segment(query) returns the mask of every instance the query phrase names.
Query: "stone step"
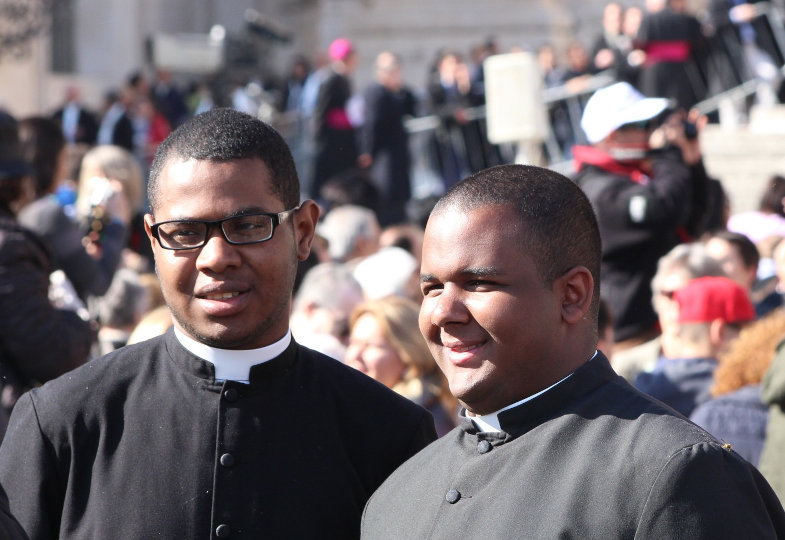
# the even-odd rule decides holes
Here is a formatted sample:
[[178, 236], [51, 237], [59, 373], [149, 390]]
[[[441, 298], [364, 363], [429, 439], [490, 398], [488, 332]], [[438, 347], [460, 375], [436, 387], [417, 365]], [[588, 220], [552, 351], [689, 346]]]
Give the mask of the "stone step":
[[785, 174], [785, 119], [781, 120], [784, 129], [778, 132], [780, 120], [768, 122], [768, 118], [773, 118], [783, 113], [778, 106], [777, 111], [752, 111], [749, 125], [729, 130], [713, 124], [707, 126], [701, 133], [701, 144], [706, 168], [710, 175], [721, 181], [728, 195], [731, 205], [731, 214], [756, 209], [761, 195], [770, 177], [775, 174]]

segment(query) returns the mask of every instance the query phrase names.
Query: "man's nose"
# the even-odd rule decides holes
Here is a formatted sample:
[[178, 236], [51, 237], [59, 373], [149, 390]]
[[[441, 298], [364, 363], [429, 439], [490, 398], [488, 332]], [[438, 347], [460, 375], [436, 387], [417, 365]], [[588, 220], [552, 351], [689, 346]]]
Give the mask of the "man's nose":
[[205, 245], [200, 248], [200, 252], [197, 258], [197, 268], [200, 270], [211, 270], [215, 272], [219, 272], [233, 266], [238, 266], [241, 261], [239, 250], [242, 246], [233, 245], [226, 240], [220, 227], [211, 227]]
[[441, 293], [429, 302], [431, 311], [430, 316], [431, 323], [437, 326], [442, 327], [452, 323], [464, 323], [468, 321], [469, 317], [469, 312], [459, 291], [455, 290], [455, 287], [449, 286], [445, 286]]

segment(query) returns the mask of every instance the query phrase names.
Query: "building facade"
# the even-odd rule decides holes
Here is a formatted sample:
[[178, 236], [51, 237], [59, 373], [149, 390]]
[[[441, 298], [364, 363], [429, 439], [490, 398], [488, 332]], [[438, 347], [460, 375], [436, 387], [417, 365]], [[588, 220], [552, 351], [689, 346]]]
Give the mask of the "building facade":
[[[347, 36], [354, 40], [362, 58], [355, 82], [360, 88], [372, 79], [371, 63], [376, 54], [385, 48], [397, 52], [403, 61], [405, 79], [414, 87], [424, 87], [429, 68], [439, 50], [449, 48], [468, 54], [471, 47], [493, 37], [503, 51], [515, 46], [531, 49], [550, 41], [561, 51], [575, 38], [588, 46], [599, 30], [603, 0], [371, 0], [140, 0], [133, 2], [122, 0], [54, 0], [54, 20], [50, 32], [33, 43], [25, 57], [0, 56], [0, 102], [14, 114], [24, 115], [50, 111], [59, 103], [67, 84], [76, 83], [82, 86], [87, 102], [98, 108], [103, 91], [121, 86], [132, 71], [141, 70], [151, 72], [154, 67], [151, 53], [153, 37], [158, 34], [195, 34], [206, 36], [215, 25], [222, 25], [227, 37], [248, 47], [255, 53], [264, 76], [283, 74], [296, 54], [312, 57], [338, 36]], [[263, 32], [249, 32], [246, 14], [249, 8], [262, 15], [263, 26], [283, 34], [289, 41], [273, 40]], [[182, 72], [175, 75], [182, 81], [197, 78], [202, 74]]]

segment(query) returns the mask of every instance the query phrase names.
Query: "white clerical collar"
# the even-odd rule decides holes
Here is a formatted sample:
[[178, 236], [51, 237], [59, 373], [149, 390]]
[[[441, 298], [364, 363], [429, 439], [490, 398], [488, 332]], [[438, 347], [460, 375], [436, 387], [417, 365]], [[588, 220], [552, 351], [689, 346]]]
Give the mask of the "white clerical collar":
[[214, 365], [216, 381], [230, 380], [248, 384], [251, 367], [268, 361], [280, 355], [290, 345], [292, 332], [288, 331], [284, 337], [271, 345], [256, 349], [242, 350], [233, 350], [211, 347], [195, 340], [186, 335], [175, 326], [174, 331], [179, 342], [190, 352], [200, 358]]
[[[552, 385], [534, 394], [507, 406], [495, 412], [479, 416], [469, 416], [465, 410], [461, 414], [471, 419], [479, 431], [484, 432], [498, 432], [502, 431], [498, 417], [498, 413], [514, 408], [535, 398], [547, 392], [572, 376], [572, 372], [565, 377]], [[597, 356], [596, 350], [589, 362]]]

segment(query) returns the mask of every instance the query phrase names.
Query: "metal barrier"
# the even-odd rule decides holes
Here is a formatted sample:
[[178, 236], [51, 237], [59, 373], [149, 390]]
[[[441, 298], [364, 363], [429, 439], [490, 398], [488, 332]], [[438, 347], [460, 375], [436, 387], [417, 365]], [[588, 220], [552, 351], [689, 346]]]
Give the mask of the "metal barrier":
[[[569, 173], [571, 169], [571, 147], [575, 144], [586, 144], [585, 135], [579, 125], [584, 103], [594, 91], [616, 81], [608, 71], [585, 80], [580, 90], [576, 91], [573, 84], [567, 84], [543, 90], [543, 104], [548, 109], [550, 121], [549, 135], [543, 145], [548, 166], [563, 173]], [[406, 126], [410, 136], [414, 167], [413, 174], [414, 197], [421, 197], [439, 193], [445, 184], [435, 163], [438, 159], [428, 153], [433, 150], [430, 141], [437, 131], [444, 128], [436, 115], [407, 119]], [[759, 83], [756, 79], [745, 80], [741, 72], [735, 85], [717, 88], [717, 80], [713, 80], [717, 66], [711, 63], [718, 61], [718, 51], [712, 50], [704, 66], [694, 65], [690, 77], [695, 90], [704, 95], [709, 92], [710, 85], [714, 85], [713, 94], [696, 104], [694, 108], [703, 114], [711, 114], [717, 112], [724, 101], [740, 103], [756, 92]], [[758, 16], [764, 18], [772, 33], [772, 38], [782, 58], [785, 59], [785, 27], [781, 10], [767, 1], [756, 4]], [[463, 137], [461, 133], [453, 130], [442, 142], [449, 140], [453, 146], [450, 152], [458, 161], [464, 173], [474, 172], [469, 164], [468, 156], [475, 150]], [[485, 124], [485, 106], [465, 110], [469, 119]], [[725, 46], [732, 50], [741, 50], [742, 44], [737, 35], [732, 33], [732, 38], [726, 35], [721, 38], [727, 40]], [[508, 162], [513, 162], [515, 155], [514, 144], [500, 146], [501, 156]], [[781, 76], [785, 80], [785, 64], [780, 69]], [[733, 59], [729, 57], [724, 59], [730, 66]]]
[[[470, 153], [477, 150], [476, 145], [467, 141], [459, 125], [444, 127], [439, 117], [434, 115], [406, 119], [405, 126], [410, 135], [410, 144], [413, 160], [413, 194], [416, 199], [439, 194], [444, 190], [445, 181], [437, 163], [445, 161], [446, 157], [433, 155], [434, 152], [450, 153], [449, 158], [454, 160], [458, 175], [462, 177], [477, 171], [471, 164], [483, 161], [479, 158], [471, 159]], [[585, 144], [585, 136], [579, 124], [585, 102], [593, 92], [615, 81], [614, 77], [607, 72], [583, 79], [580, 89], [576, 90], [574, 84], [565, 84], [545, 89], [543, 93], [543, 104], [548, 110], [551, 120], [551, 128], [543, 145], [547, 163], [558, 170], [566, 171], [570, 160], [570, 149], [573, 144]], [[487, 135], [485, 128], [486, 110], [484, 106], [465, 109], [466, 118], [471, 122], [477, 122], [483, 136]], [[516, 152], [515, 143], [495, 145], [504, 163], [514, 162]], [[555, 115], [565, 122], [561, 125], [553, 126]], [[438, 137], [441, 144], [451, 143], [447, 150], [434, 141]]]

